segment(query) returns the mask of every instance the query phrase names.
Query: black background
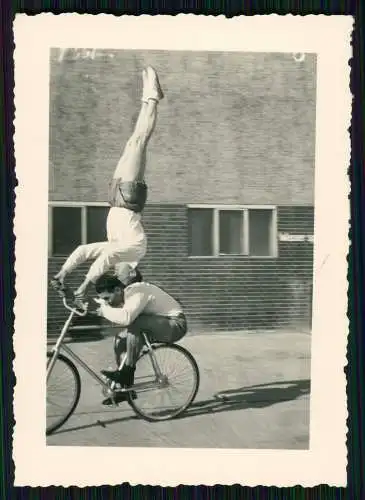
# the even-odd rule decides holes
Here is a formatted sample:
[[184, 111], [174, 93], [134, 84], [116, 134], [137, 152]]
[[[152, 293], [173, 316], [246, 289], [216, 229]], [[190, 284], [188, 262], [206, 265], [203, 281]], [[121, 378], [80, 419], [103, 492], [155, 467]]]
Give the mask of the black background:
[[[360, 0], [352, 1], [325, 0], [321, 1], [228, 1], [140, 1], [56, 1], [20, 1], [2, 0], [0, 4], [1, 14], [0, 46], [1, 72], [0, 105], [3, 110], [0, 131], [1, 158], [0, 203], [1, 210], [0, 237], [0, 293], [1, 363], [2, 373], [0, 391], [1, 470], [0, 499], [66, 499], [83, 498], [102, 499], [161, 498], [172, 499], [205, 498], [322, 499], [365, 499], [364, 482], [365, 471], [364, 460], [365, 447], [364, 424], [365, 404], [361, 404], [364, 396], [365, 377], [364, 360], [364, 326], [365, 312], [364, 301], [365, 265], [364, 252], [365, 234], [364, 209], [365, 205], [364, 192], [364, 129], [365, 75], [363, 58], [364, 54], [364, 6]], [[12, 461], [12, 428], [14, 423], [12, 410], [13, 390], [15, 378], [12, 372], [13, 351], [12, 347], [14, 287], [14, 246], [13, 223], [15, 175], [13, 149], [13, 46], [12, 23], [15, 13], [37, 14], [43, 12], [61, 13], [65, 12], [129, 14], [172, 14], [187, 13], [234, 16], [241, 14], [249, 15], [258, 14], [350, 14], [355, 16], [355, 29], [353, 35], [353, 58], [351, 64], [351, 89], [354, 96], [351, 132], [352, 156], [349, 172], [351, 180], [351, 238], [352, 244], [348, 260], [350, 335], [348, 345], [347, 389], [349, 414], [348, 425], [348, 488], [334, 488], [324, 485], [311, 489], [305, 489], [299, 486], [294, 488], [245, 488], [238, 485], [232, 486], [166, 488], [143, 486], [131, 488], [127, 483], [117, 487], [84, 488], [14, 488], [14, 465]], [[123, 468], [121, 463], [121, 479], [123, 476]]]

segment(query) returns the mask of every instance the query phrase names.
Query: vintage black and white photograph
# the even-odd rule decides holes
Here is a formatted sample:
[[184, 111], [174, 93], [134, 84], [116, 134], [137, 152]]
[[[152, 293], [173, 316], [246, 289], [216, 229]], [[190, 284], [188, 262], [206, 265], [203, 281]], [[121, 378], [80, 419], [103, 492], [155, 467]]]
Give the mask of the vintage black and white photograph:
[[[47, 390], [47, 444], [53, 445], [140, 446], [307, 449], [309, 445], [311, 326], [313, 255], [316, 91], [316, 58], [315, 54], [140, 51], [54, 48], [50, 54], [50, 117], [49, 276], [51, 288], [48, 294], [48, 343], [61, 339], [56, 349], [68, 358], [49, 355]], [[63, 337], [59, 335], [72, 309], [76, 311]], [[86, 366], [67, 351], [72, 349]], [[81, 317], [87, 302], [89, 314]], [[63, 287], [75, 296], [62, 294]]]
[[[315, 244], [320, 236], [317, 230], [317, 205], [323, 202], [316, 194], [318, 175], [319, 58], [315, 50], [299, 50], [297, 44], [278, 51], [267, 45], [266, 50], [194, 49], [106, 46], [71, 40], [70, 45], [53, 43], [47, 48], [47, 112], [47, 129], [37, 132], [43, 137], [47, 170], [41, 183], [47, 196], [43, 257], [44, 359], [44, 416], [42, 433], [46, 448], [54, 450], [103, 448], [105, 453], [123, 449], [232, 450], [308, 452], [313, 442], [312, 408], [313, 364], [313, 325], [315, 307]], [[334, 179], [343, 179], [348, 165], [343, 164]], [[331, 170], [327, 174], [327, 194], [331, 196]], [[320, 265], [325, 268], [330, 255], [325, 253]], [[325, 371], [326, 358], [320, 360]]]

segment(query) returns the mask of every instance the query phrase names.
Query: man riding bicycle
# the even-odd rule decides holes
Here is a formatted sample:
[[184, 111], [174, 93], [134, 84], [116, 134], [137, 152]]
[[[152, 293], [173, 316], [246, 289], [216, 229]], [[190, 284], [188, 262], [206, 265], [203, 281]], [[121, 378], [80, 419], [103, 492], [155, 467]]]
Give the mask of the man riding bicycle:
[[[122, 353], [127, 353], [126, 360], [122, 369], [113, 371], [103, 370], [102, 374], [112, 381], [120, 384], [124, 387], [131, 387], [134, 382], [135, 367], [140, 351], [143, 346], [142, 332], [148, 333], [152, 342], [175, 343], [187, 334], [187, 324], [185, 315], [181, 306], [177, 300], [159, 287], [153, 284], [145, 282], [138, 270], [134, 270], [126, 285], [116, 277], [105, 275], [98, 279], [95, 285], [98, 296], [96, 300], [99, 304], [97, 314], [112, 322], [121, 326], [126, 330], [117, 337], [114, 347], [117, 364], [119, 368]], [[108, 404], [109, 400], [105, 400], [103, 404]]]

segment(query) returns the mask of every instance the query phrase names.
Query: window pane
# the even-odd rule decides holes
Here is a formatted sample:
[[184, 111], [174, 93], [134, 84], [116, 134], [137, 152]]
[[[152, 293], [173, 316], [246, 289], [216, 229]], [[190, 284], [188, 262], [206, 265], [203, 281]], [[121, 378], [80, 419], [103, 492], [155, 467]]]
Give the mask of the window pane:
[[189, 255], [198, 256], [209, 256], [213, 254], [213, 246], [212, 242], [213, 234], [213, 209], [188, 209], [189, 233]]
[[271, 233], [272, 217], [273, 211], [266, 209], [249, 209], [249, 254], [256, 256], [267, 256], [271, 255], [270, 235]]
[[220, 246], [220, 254], [243, 254], [243, 210], [222, 210], [219, 214]]
[[81, 242], [81, 208], [77, 207], [53, 207], [53, 243], [52, 241], [53, 254], [57, 255], [66, 255], [73, 251]]
[[103, 241], [107, 241], [106, 230], [106, 223], [107, 215], [109, 211], [109, 207], [103, 207], [87, 207], [87, 243], [91, 243]]

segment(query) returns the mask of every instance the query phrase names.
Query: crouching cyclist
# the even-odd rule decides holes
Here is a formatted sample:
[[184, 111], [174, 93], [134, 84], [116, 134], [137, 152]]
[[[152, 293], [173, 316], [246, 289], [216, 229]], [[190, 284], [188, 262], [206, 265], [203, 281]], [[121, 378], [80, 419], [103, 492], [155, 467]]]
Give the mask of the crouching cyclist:
[[[99, 278], [95, 284], [99, 306], [96, 313], [111, 322], [121, 326], [124, 330], [117, 336], [114, 346], [116, 364], [120, 366], [122, 354], [126, 353], [126, 360], [122, 368], [114, 371], [103, 370], [102, 374], [112, 381], [119, 383], [123, 387], [127, 388], [133, 386], [136, 362], [143, 345], [143, 332], [148, 332], [151, 342], [175, 343], [184, 337], [187, 332], [187, 321], [181, 305], [177, 300], [159, 287], [151, 283], [145, 282], [140, 272], [136, 269], [130, 272], [129, 278], [123, 283], [115, 276], [105, 275]], [[116, 402], [125, 401], [125, 395], [118, 392]], [[110, 397], [102, 402], [107, 405], [111, 403]]]

